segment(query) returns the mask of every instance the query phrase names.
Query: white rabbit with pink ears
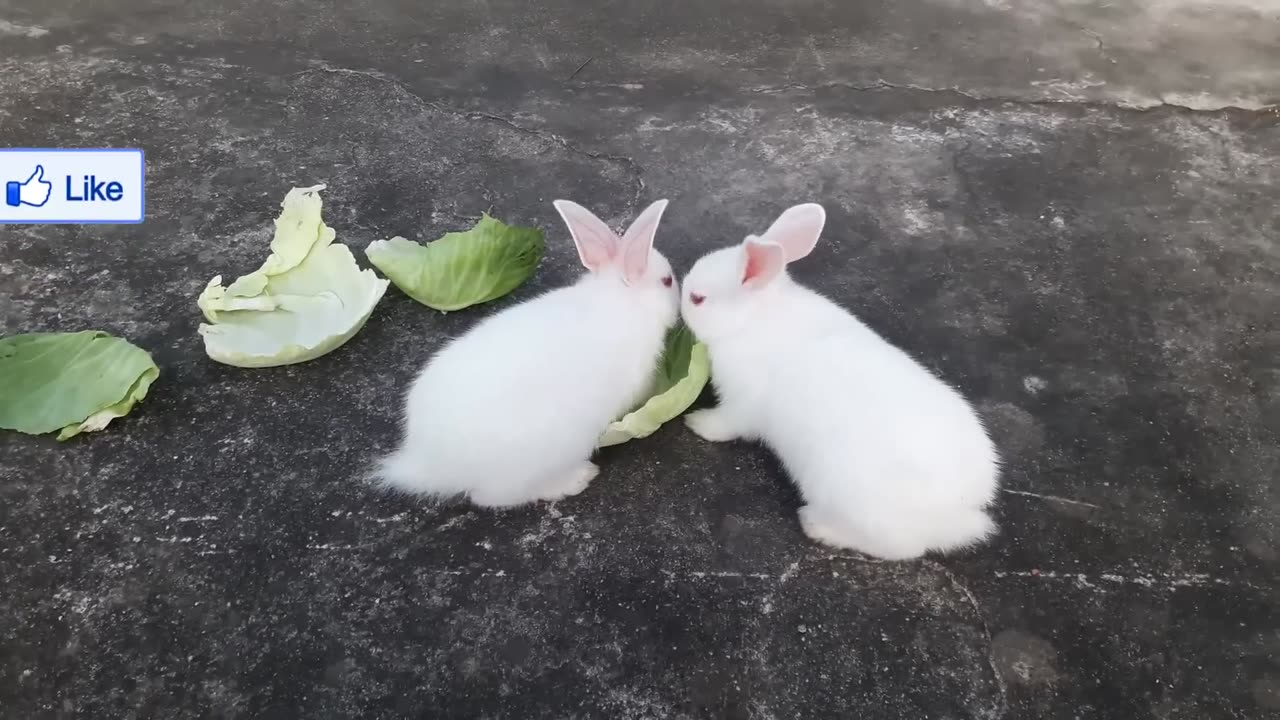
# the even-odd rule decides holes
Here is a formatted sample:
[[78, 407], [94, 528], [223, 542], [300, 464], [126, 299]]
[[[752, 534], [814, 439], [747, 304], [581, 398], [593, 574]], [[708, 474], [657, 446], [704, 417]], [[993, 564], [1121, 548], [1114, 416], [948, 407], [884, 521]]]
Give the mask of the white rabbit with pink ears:
[[648, 387], [668, 330], [678, 318], [679, 289], [667, 259], [652, 246], [667, 200], [651, 204], [620, 237], [587, 209], [562, 199], [554, 203], [571, 234], [586, 272], [577, 282], [492, 315], [438, 352], [426, 365], [407, 393], [403, 445], [381, 463], [376, 474], [384, 486], [411, 493], [440, 497], [465, 495], [479, 507], [502, 508], [582, 493], [600, 469], [589, 460], [605, 427], [637, 402]]
[[790, 279], [784, 266], [811, 253], [825, 225], [825, 209], [811, 202], [786, 210], [762, 236], [748, 236], [741, 245], [716, 250], [699, 260], [684, 279], [681, 314], [698, 339], [707, 345], [719, 406], [687, 415], [687, 426], [706, 440], [758, 439], [774, 451], [804, 498], [799, 518], [804, 532], [815, 541], [889, 560], [911, 559], [930, 551], [945, 552], [981, 543], [997, 531], [985, 508], [994, 500], [999, 478], [999, 457], [977, 414], [961, 394], [832, 301]]

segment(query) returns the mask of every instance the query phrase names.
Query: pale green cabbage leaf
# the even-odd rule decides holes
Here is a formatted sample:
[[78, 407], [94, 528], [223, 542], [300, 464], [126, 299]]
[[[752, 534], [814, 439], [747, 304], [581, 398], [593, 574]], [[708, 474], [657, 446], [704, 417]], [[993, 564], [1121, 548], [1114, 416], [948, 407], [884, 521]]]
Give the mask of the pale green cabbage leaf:
[[535, 228], [509, 226], [485, 213], [473, 228], [464, 232], [451, 232], [425, 246], [402, 237], [374, 241], [364, 250], [369, 261], [403, 292], [422, 304], [441, 311], [454, 311], [497, 299], [513, 291], [534, 272], [544, 253], [545, 245], [543, 232]]
[[208, 323], [198, 327], [209, 358], [238, 367], [269, 367], [304, 362], [324, 355], [343, 345], [362, 328], [390, 284], [369, 269], [361, 270], [348, 247], [334, 242], [337, 233], [323, 222], [320, 194], [324, 184], [306, 188], [294, 188], [285, 196], [268, 257], [259, 269], [223, 287], [221, 275], [213, 278], [196, 301]]
[[149, 353], [124, 340], [100, 331], [84, 331], [71, 333], [32, 333], [0, 338], [0, 428], [38, 435], [59, 429], [58, 440], [65, 440], [81, 433], [103, 429], [114, 419], [128, 414], [135, 404], [145, 398], [149, 388], [159, 375], [159, 369]]
[[598, 446], [603, 447], [621, 444], [633, 439], [644, 438], [654, 433], [664, 424], [680, 415], [696, 401], [709, 381], [710, 365], [706, 346], [697, 340], [687, 326], [680, 324], [668, 332], [664, 351], [656, 370], [651, 393], [645, 402], [610, 425], [598, 441]]

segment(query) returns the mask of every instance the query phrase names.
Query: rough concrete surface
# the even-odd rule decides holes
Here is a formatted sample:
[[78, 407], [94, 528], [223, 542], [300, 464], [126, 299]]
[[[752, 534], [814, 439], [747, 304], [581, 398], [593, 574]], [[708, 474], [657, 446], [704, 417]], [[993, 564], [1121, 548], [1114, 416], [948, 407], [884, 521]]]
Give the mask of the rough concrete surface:
[[[0, 434], [0, 717], [9, 718], [1245, 718], [1280, 718], [1280, 116], [1280, 4], [1272, 0], [966, 0], [470, 1], [0, 0], [0, 146], [143, 147], [148, 161], [147, 222], [138, 226], [0, 226], [0, 332], [104, 328], [152, 350], [163, 372], [146, 401], [108, 429], [67, 442]], [[877, 563], [816, 548], [798, 530], [796, 494], [768, 453], [752, 444], [706, 445], [676, 422], [649, 439], [604, 451], [600, 478], [575, 499], [497, 514], [375, 495], [357, 481], [372, 460], [395, 445], [400, 392], [431, 351], [487, 313], [571, 280], [579, 269], [550, 200], [571, 197], [620, 226], [653, 198], [672, 198], [658, 243], [682, 272], [702, 253], [762, 229], [787, 204], [821, 201], [830, 215], [823, 245], [793, 270], [960, 387], [981, 410], [1007, 460], [996, 541], [969, 553], [908, 563]], [[549, 254], [530, 283], [489, 307], [441, 316], [391, 289], [361, 333], [337, 352], [304, 365], [250, 372], [212, 363], [202, 353], [195, 297], [209, 278], [257, 268], [285, 191], [326, 182], [326, 219], [354, 249], [397, 233], [425, 241], [467, 226], [483, 211], [548, 230]]]

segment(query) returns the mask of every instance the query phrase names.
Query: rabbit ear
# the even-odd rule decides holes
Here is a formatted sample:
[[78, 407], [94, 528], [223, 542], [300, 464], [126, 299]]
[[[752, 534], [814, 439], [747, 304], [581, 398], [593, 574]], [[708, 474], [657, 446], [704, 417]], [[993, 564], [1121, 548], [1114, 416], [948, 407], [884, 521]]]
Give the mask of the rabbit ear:
[[616, 235], [606, 224], [585, 208], [573, 202], [565, 200], [555, 200], [553, 204], [561, 216], [570, 232], [579, 254], [582, 264], [590, 271], [597, 272], [615, 259], [619, 248], [619, 240]]
[[764, 240], [776, 243], [783, 248], [787, 264], [808, 255], [815, 248], [825, 224], [825, 209], [820, 205], [813, 202], [794, 206], [783, 212], [762, 236]]
[[773, 280], [781, 271], [786, 263], [785, 251], [782, 246], [774, 242], [753, 237], [749, 237], [743, 244], [742, 283], [745, 287], [754, 288], [763, 287]]
[[631, 286], [642, 278], [647, 268], [649, 257], [655, 238], [657, 229], [668, 202], [665, 198], [655, 202], [645, 209], [626, 231], [621, 241], [622, 266], [624, 281]]

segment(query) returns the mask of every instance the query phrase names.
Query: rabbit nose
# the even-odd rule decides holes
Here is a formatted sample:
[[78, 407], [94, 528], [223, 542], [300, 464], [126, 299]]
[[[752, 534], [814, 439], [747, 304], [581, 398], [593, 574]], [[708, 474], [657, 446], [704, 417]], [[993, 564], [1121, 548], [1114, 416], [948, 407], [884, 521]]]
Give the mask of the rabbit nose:
[[700, 305], [705, 299], [706, 296], [694, 293], [690, 293], [689, 298], [693, 305]]

